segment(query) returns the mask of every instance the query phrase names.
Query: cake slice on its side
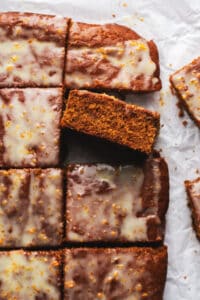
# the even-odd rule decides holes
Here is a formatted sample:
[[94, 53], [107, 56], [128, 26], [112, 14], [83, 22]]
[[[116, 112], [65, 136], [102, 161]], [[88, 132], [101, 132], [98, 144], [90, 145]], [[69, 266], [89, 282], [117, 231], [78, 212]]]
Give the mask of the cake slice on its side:
[[61, 300], [61, 253], [58, 251], [26, 251], [18, 250], [16, 251], [0, 252], [0, 299], [5, 300], [11, 299], [30, 300], [38, 299], [53, 300]]
[[17, 247], [25, 247], [56, 246], [60, 245], [62, 242], [63, 226], [63, 180], [62, 171], [58, 169], [11, 169], [9, 170], [0, 170], [0, 247], [6, 248]]
[[146, 247], [140, 248], [134, 247], [136, 248], [114, 248], [110, 249], [100, 248], [87, 248], [65, 249], [65, 265], [64, 269], [65, 283], [65, 295], [64, 300], [79, 300], [88, 299], [86, 300], [102, 299], [106, 300], [113, 299], [128, 299], [155, 300], [162, 300], [167, 270], [167, 247], [150, 248]]
[[62, 88], [53, 88], [49, 89], [45, 88], [27, 88], [23, 89], [13, 88], [11, 89], [1, 89], [0, 92], [0, 167], [13, 168], [18, 167], [22, 168], [27, 167], [48, 167], [57, 166], [59, 162], [60, 125], [60, 120], [62, 109]]
[[68, 19], [62, 17], [30, 13], [6, 12], [8, 13], [0, 13], [0, 29], [1, 33], [0, 38], [0, 87], [44, 87], [62, 86], [64, 64], [65, 50], [65, 46], [68, 27]]
[[136, 105], [128, 104], [114, 97], [103, 94], [94, 93], [87, 91], [72, 90], [74, 91], [70, 91], [66, 109], [61, 122], [62, 127], [68, 127], [77, 131], [98, 137], [106, 139], [111, 141], [148, 154], [152, 152], [154, 143], [160, 127], [159, 117], [158, 113], [149, 111]]
[[200, 127], [200, 57], [198, 57], [198, 58], [194, 60], [189, 64], [180, 69], [170, 76], [170, 81], [174, 90], [178, 97], [180, 101], [180, 103], [187, 111], [198, 127]]
[[193, 222], [194, 228], [196, 232], [198, 238], [200, 239], [200, 177], [192, 181], [185, 181], [185, 186], [189, 201], [189, 206], [191, 207], [192, 213]]
[[159, 76], [159, 60], [157, 48], [153, 41], [147, 41], [129, 28], [116, 24], [109, 24], [101, 25], [72, 22], [69, 31], [67, 55], [66, 59], [65, 84], [67, 88], [107, 89], [111, 89], [138, 92], [149, 92], [161, 89], [161, 82]]
[[165, 224], [165, 215], [168, 207], [169, 197], [169, 187], [168, 168], [163, 158], [148, 158], [144, 164], [140, 165], [133, 165], [116, 166], [104, 164], [73, 164], [68, 166], [67, 173], [67, 203], [66, 207], [67, 211], [66, 216], [67, 220], [66, 233], [66, 240], [72, 242], [157, 242], [163, 240]]

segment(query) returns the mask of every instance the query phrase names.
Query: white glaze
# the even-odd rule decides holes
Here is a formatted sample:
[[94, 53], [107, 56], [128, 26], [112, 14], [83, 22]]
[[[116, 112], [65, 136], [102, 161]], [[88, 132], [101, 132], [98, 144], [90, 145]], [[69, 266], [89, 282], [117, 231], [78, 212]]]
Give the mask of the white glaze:
[[[21, 22], [22, 25], [13, 25], [13, 31], [12, 38], [9, 38], [6, 34], [4, 27], [0, 27], [0, 86], [6, 87], [7, 86], [24, 86], [28, 85], [43, 86], [56, 86], [61, 85], [64, 61], [64, 54], [65, 52], [64, 47], [65, 33], [67, 25], [66, 19], [59, 17], [48, 18], [47, 16], [40, 16], [36, 15], [26, 16], [22, 14], [18, 14], [17, 20]], [[34, 36], [40, 37], [41, 33], [41, 28], [45, 31], [49, 27], [56, 34], [63, 36], [63, 47], [51, 39], [44, 41], [37, 39]], [[32, 31], [28, 30], [23, 26], [28, 24], [30, 26], [39, 26], [40, 28], [33, 28]], [[19, 37], [24, 34], [30, 38], [28, 39]], [[20, 82], [15, 78], [19, 78]], [[53, 75], [50, 75], [52, 71]], [[2, 79], [6, 76], [6, 79]]]
[[[145, 287], [141, 285], [141, 280], [150, 276], [149, 272], [143, 267], [146, 263], [146, 258], [141, 259], [135, 256], [134, 252], [128, 253], [118, 252], [117, 254], [114, 249], [108, 252], [100, 251], [98, 253], [88, 250], [83, 257], [73, 257], [69, 251], [66, 252], [65, 277], [65, 289], [69, 300], [70, 299], [76, 299], [76, 293], [81, 290], [82, 299], [96, 300], [103, 299], [107, 300], [109, 296], [118, 299], [122, 292], [123, 294], [123, 299], [130, 300], [138, 300], [145, 299], [142, 297]], [[87, 284], [81, 282], [79, 283], [73, 280], [75, 274], [80, 274], [84, 271], [84, 278], [87, 279]], [[110, 285], [113, 280], [117, 282], [118, 284], [115, 289], [110, 289]], [[100, 265], [103, 270], [99, 270]], [[103, 274], [103, 276], [99, 277], [99, 274]]]
[[[5, 74], [8, 76], [6, 80], [0, 81], [0, 86], [12, 85], [14, 84], [18, 86], [25, 86], [30, 83], [36, 85], [43, 86], [54, 85], [52, 86], [60, 85], [62, 81], [62, 64], [64, 53], [64, 49], [60, 47], [56, 47], [55, 43], [51, 42], [42, 42], [32, 39], [31, 43], [27, 40], [7, 41], [0, 43], [0, 75]], [[31, 48], [35, 52], [38, 57], [41, 56], [49, 61], [50, 65], [43, 64], [45, 65], [40, 66], [39, 62], [33, 54]], [[18, 77], [23, 82], [18, 84], [14, 77]], [[50, 72], [55, 72], [51, 77], [49, 74]], [[17, 68], [20, 64], [21, 68]]]
[[58, 264], [55, 256], [45, 257], [45, 254], [37, 256], [33, 253], [29, 253], [28, 259], [25, 255], [25, 252], [18, 250], [20, 251], [13, 251], [5, 253], [1, 253], [0, 258], [0, 280], [1, 282], [0, 297], [6, 297], [2, 299], [16, 300], [14, 299], [27, 300], [36, 300], [35, 296], [39, 294], [39, 292], [47, 294], [49, 300], [60, 300], [60, 293], [58, 289], [51, 283], [56, 282], [57, 278], [57, 267], [53, 266]]
[[[153, 194], [155, 205], [153, 216], [143, 217], [138, 217], [137, 214], [142, 211], [142, 199], [140, 194], [144, 178], [144, 174], [142, 169], [132, 165], [116, 168], [102, 164], [97, 164], [97, 167], [93, 166], [85, 166], [81, 165], [72, 171], [72, 177], [68, 175], [68, 198], [67, 205], [68, 217], [67, 236], [70, 241], [87, 241], [91, 234], [100, 239], [123, 239], [131, 241], [144, 241], [148, 240], [147, 231], [149, 218], [156, 218], [158, 210], [158, 198], [160, 190], [160, 171], [157, 164], [153, 170], [155, 188]], [[98, 189], [101, 183], [108, 184], [109, 190], [99, 193]], [[77, 232], [73, 227], [77, 225], [81, 229], [82, 233]], [[72, 178], [78, 176], [79, 180], [77, 181]], [[119, 224], [119, 215], [121, 220]]]
[[[60, 239], [60, 234], [62, 230], [62, 180], [61, 169], [47, 169], [39, 173], [37, 169], [25, 169], [21, 170], [0, 171], [0, 197], [1, 201], [0, 210], [0, 247], [13, 246], [28, 246], [51, 245], [57, 244]], [[48, 226], [54, 229], [54, 235], [50, 238], [46, 235], [45, 228], [43, 230], [41, 222], [45, 219], [48, 224]], [[25, 187], [26, 179], [30, 174], [30, 181], [28, 186], [29, 190], [27, 195], [27, 199], [20, 199], [20, 193]], [[11, 185], [9, 186], [9, 190], [7, 198], [5, 198], [3, 193], [7, 187], [4, 183], [4, 179], [11, 180]], [[44, 210], [44, 214], [40, 213], [40, 214], [33, 211], [34, 206], [39, 206]], [[19, 212], [21, 217], [19, 215], [9, 216], [7, 211], [12, 211], [13, 209]], [[10, 227], [13, 230], [10, 232]], [[43, 187], [40, 186], [42, 182]]]
[[158, 81], [158, 78], [154, 77], [153, 75], [156, 69], [156, 65], [151, 59], [147, 42], [143, 39], [136, 40], [129, 40], [122, 43], [118, 43], [113, 46], [104, 46], [100, 48], [90, 48], [86, 47], [70, 48], [67, 55], [68, 60], [67, 63], [67, 71], [73, 66], [73, 60], [77, 60], [76, 64], [84, 62], [85, 58], [89, 61], [93, 62], [93, 66], [86, 67], [85, 72], [74, 71], [71, 73], [66, 73], [65, 80], [68, 86], [70, 85], [77, 88], [86, 87], [96, 83], [105, 84], [108, 79], [108, 74], [106, 70], [102, 73], [100, 77], [95, 75], [90, 75], [91, 68], [93, 68], [97, 64], [104, 59], [108, 60], [111, 65], [120, 69], [117, 75], [109, 81], [109, 87], [114, 88], [134, 88], [134, 81], [137, 77], [142, 75], [143, 77], [141, 89], [148, 89], [152, 83], [153, 87]]
[[161, 189], [161, 177], [160, 164], [160, 160], [154, 159], [154, 162], [152, 166], [153, 179], [153, 198], [155, 206], [155, 212], [157, 215], [158, 211], [158, 206], [159, 196]]
[[[5, 104], [0, 95], [0, 109], [1, 107], [0, 115], [2, 116], [5, 133], [3, 137], [3, 144], [5, 148], [3, 155], [3, 159], [6, 165], [11, 166], [37, 166], [54, 165], [58, 163], [59, 144], [59, 137], [60, 133], [59, 124], [60, 119], [62, 98], [60, 89], [52, 88], [54, 89], [40, 89], [36, 88], [34, 89], [29, 88], [25, 89], [4, 89], [5, 94], [9, 95], [10, 92], [14, 91], [9, 103]], [[22, 91], [26, 102], [20, 102], [17, 91]], [[48, 102], [50, 97], [56, 97], [53, 103]], [[41, 152], [37, 153], [33, 148], [35, 147], [39, 148]]]

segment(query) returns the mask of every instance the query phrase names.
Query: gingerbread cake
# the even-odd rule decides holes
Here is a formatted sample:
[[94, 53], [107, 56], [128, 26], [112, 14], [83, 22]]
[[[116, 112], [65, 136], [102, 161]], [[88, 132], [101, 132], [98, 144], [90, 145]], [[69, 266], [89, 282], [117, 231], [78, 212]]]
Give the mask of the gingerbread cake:
[[30, 251], [14, 250], [16, 251], [0, 252], [0, 300], [41, 300], [43, 299], [48, 300], [61, 300], [61, 253], [58, 251]]
[[60, 245], [62, 241], [63, 225], [63, 182], [62, 171], [59, 169], [12, 169], [8, 170], [0, 170], [0, 247], [32, 247]]
[[66, 249], [65, 252], [65, 265], [64, 269], [65, 281], [65, 295], [64, 300], [90, 300], [99, 299], [112, 300], [116, 299], [153, 300], [163, 300], [163, 292], [166, 278], [167, 264], [167, 247], [149, 248], [136, 248], [118, 248], [112, 249], [98, 248], [88, 248]]
[[10, 89], [1, 89], [0, 92], [0, 167], [37, 167], [56, 166], [59, 162], [60, 123], [62, 107], [62, 88], [53, 88], [49, 89], [43, 88], [28, 88], [24, 89], [12, 88]]
[[62, 82], [64, 65], [65, 47], [68, 23], [68, 19], [62, 17], [30, 13], [12, 12], [5, 13], [0, 13], [0, 87], [12, 87], [53, 86], [61, 86]]
[[115, 166], [103, 164], [73, 164], [68, 166], [67, 173], [67, 212], [66, 217], [67, 221], [66, 232], [66, 237], [67, 241], [76, 242], [90, 242], [98, 241], [105, 242], [110, 241], [143, 242], [150, 242], [161, 241], [164, 235], [165, 215], [168, 207], [169, 195], [169, 183], [167, 166], [163, 158], [148, 158], [144, 165], [126, 165]]
[[178, 97], [180, 101], [180, 104], [186, 109], [190, 116], [199, 127], [200, 127], [200, 57], [197, 58], [190, 63], [174, 73], [170, 77], [170, 81], [174, 90]]
[[188, 180], [186, 181], [185, 182], [186, 191], [188, 196], [189, 202], [189, 206], [191, 207], [192, 213], [193, 222], [194, 228], [196, 232], [198, 238], [200, 239], [200, 177], [196, 179], [191, 181]]
[[72, 90], [69, 94], [66, 109], [62, 118], [61, 125], [75, 130], [81, 132], [98, 137], [110, 140], [111, 141], [148, 154], [152, 151], [155, 140], [158, 133], [160, 124], [159, 119], [159, 114], [155, 112], [152, 112], [138, 106], [126, 103], [114, 97], [103, 94], [94, 93], [83, 90]]
[[76, 22], [72, 22], [69, 31], [67, 55], [66, 59], [65, 82], [66, 87], [70, 89], [72, 88], [103, 89], [113, 89], [138, 92], [149, 92], [161, 89], [161, 82], [159, 76], [159, 60], [157, 47], [153, 41], [148, 41], [129, 28], [116, 24], [109, 24], [101, 25]]

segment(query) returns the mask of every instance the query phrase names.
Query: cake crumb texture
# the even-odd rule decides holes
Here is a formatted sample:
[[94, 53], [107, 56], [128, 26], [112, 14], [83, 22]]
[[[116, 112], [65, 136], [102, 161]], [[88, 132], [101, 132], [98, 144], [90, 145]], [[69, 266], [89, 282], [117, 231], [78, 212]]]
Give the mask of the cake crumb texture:
[[105, 94], [101, 94], [84, 91], [72, 90], [69, 94], [66, 108], [61, 123], [63, 127], [67, 127], [87, 134], [107, 139], [111, 141], [148, 154], [152, 151], [154, 143], [160, 127], [159, 114], [155, 112], [151, 112], [143, 108], [121, 101], [114, 97]]

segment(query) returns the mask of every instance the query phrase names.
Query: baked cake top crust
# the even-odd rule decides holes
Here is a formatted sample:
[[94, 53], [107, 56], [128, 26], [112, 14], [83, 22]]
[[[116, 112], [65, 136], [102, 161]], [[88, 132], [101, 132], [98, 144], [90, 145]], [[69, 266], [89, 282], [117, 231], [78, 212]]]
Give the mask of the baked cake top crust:
[[159, 77], [159, 61], [157, 48], [153, 41], [147, 41], [129, 28], [115, 24], [98, 25], [94, 24], [88, 24], [73, 22], [69, 31], [69, 36], [66, 68], [65, 83], [68, 88], [93, 88], [118, 89], [136, 91], [149, 91], [158, 90], [162, 87]]

